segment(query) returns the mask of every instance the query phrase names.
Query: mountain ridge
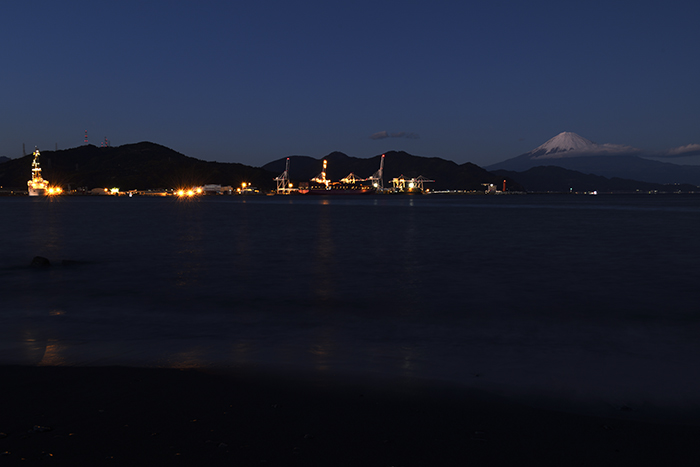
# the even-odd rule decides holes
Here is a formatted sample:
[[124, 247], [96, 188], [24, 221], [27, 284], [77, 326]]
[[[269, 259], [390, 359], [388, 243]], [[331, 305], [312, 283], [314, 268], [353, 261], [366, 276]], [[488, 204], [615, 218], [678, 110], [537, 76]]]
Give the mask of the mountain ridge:
[[[52, 184], [74, 189], [81, 187], [89, 189], [118, 187], [123, 191], [133, 189], [175, 188], [208, 184], [239, 186], [244, 182], [256, 186], [262, 191], [272, 191], [275, 187], [274, 178], [284, 171], [286, 158], [277, 159], [259, 168], [236, 163], [209, 162], [190, 157], [156, 143], [140, 142], [111, 147], [88, 145], [57, 151], [41, 151], [40, 161], [43, 176]], [[415, 156], [402, 151], [388, 151], [385, 157], [384, 186], [391, 186], [390, 180], [401, 175], [411, 179], [423, 175], [436, 181], [425, 186], [430, 189], [482, 191], [484, 182], [501, 186], [503, 179], [471, 163], [460, 164], [436, 157]], [[379, 169], [381, 154], [368, 159], [352, 157], [336, 150], [321, 159], [304, 156], [291, 156], [290, 177], [292, 181], [307, 181], [321, 173], [323, 159], [328, 159], [327, 177], [333, 180], [339, 180], [352, 172], [362, 178], [367, 178]], [[0, 164], [0, 185], [7, 189], [26, 190], [26, 181], [30, 178], [32, 154]], [[515, 180], [507, 179], [507, 186], [514, 190], [523, 189]]]
[[[97, 147], [91, 144], [64, 150], [42, 152], [40, 159], [44, 177], [52, 183], [67, 188], [105, 188], [118, 187], [123, 190], [136, 189], [177, 188], [187, 186], [198, 186], [209, 183], [236, 186], [244, 182], [256, 186], [262, 191], [272, 191], [275, 187], [274, 178], [285, 170], [286, 157], [270, 162], [259, 168], [236, 163], [209, 162], [190, 157], [156, 143], [142, 142], [113, 147]], [[677, 165], [644, 160], [634, 156], [588, 156], [546, 160], [546, 165], [571, 171], [541, 170], [532, 172], [502, 169], [488, 170], [469, 162], [461, 164], [437, 157], [416, 156], [402, 151], [385, 152], [384, 187], [391, 187], [391, 178], [415, 178], [421, 175], [435, 181], [425, 186], [432, 190], [483, 191], [485, 184], [493, 184], [500, 188], [504, 180], [509, 191], [566, 191], [571, 184], [601, 191], [667, 190], [655, 180], [642, 180], [648, 163], [655, 163], [655, 177], [666, 176], [664, 183], [677, 183]], [[297, 155], [290, 156], [290, 179], [294, 182], [307, 181], [321, 173], [323, 159], [328, 160], [327, 177], [336, 181], [352, 173], [361, 178], [367, 178], [379, 169], [381, 155], [363, 159], [335, 151], [322, 158]], [[30, 177], [32, 155], [0, 163], [0, 186], [19, 191], [26, 190], [26, 182]], [[633, 175], [619, 176], [613, 171], [600, 170], [603, 163], [612, 160], [626, 162], [625, 174]], [[681, 188], [690, 192], [698, 183], [680, 180], [690, 186]], [[581, 149], [582, 145], [574, 141], [565, 150]], [[548, 150], [553, 148], [540, 145], [538, 150]], [[666, 175], [659, 167], [670, 171]], [[608, 179], [588, 177], [594, 175]], [[589, 145], [585, 140], [583, 146]]]
[[556, 166], [537, 166], [522, 172], [517, 172], [502, 170], [493, 171], [496, 175], [516, 179], [529, 192], [555, 192], [559, 193], [578, 192], [622, 193], [655, 192], [671, 193], [676, 192], [698, 192], [698, 187], [691, 184], [660, 184], [616, 177], [610, 178], [593, 174], [586, 174]]
[[[433, 190], [451, 190], [484, 191], [484, 184], [494, 184], [500, 187], [504, 179], [472, 163], [468, 162], [461, 165], [451, 161], [437, 157], [416, 156], [402, 151], [389, 151], [385, 153], [384, 176], [384, 187], [391, 186], [390, 181], [402, 175], [407, 178], [415, 178], [421, 175], [436, 181], [425, 184], [426, 188]], [[323, 158], [314, 158], [307, 156], [290, 156], [290, 179], [294, 181], [306, 181], [321, 173], [323, 159], [328, 160], [327, 177], [332, 180], [338, 180], [352, 173], [361, 178], [367, 178], [379, 170], [381, 154], [366, 159], [349, 156], [336, 150]], [[263, 169], [279, 173], [283, 172], [287, 158], [281, 158], [261, 166]], [[510, 190], [522, 190], [522, 186], [515, 180], [507, 178], [505, 183]]]
[[[679, 183], [700, 186], [700, 166], [689, 166], [651, 160], [641, 157], [641, 150], [628, 146], [613, 144], [598, 144], [570, 132], [563, 132], [527, 153], [484, 167], [488, 171], [522, 172], [538, 166], [555, 166], [570, 170], [612, 178], [631, 179], [649, 183], [666, 184]], [[575, 144], [567, 145], [568, 140], [572, 140]]]
[[632, 155], [642, 153], [639, 149], [628, 146], [613, 144], [599, 144], [589, 140], [575, 133], [566, 131], [559, 134], [547, 141], [530, 152], [532, 159], [546, 159], [551, 158], [574, 157], [585, 155]]
[[[224, 163], [204, 161], [184, 155], [167, 147], [151, 142], [141, 142], [112, 147], [97, 147], [93, 145], [86, 145], [58, 151], [42, 151], [39, 159], [43, 177], [53, 184], [75, 188], [118, 187], [123, 190], [138, 189], [174, 188], [201, 185], [208, 183], [237, 186], [244, 182], [253, 184], [262, 189], [273, 189], [275, 175], [261, 169], [237, 163]], [[32, 155], [29, 155], [0, 164], [0, 186], [15, 187], [19, 190], [26, 190], [26, 184], [30, 175]]]

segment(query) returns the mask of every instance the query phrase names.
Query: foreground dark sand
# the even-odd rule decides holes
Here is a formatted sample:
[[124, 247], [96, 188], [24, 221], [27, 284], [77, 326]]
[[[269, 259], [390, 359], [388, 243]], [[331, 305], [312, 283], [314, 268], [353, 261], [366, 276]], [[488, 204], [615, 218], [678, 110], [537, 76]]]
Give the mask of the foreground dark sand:
[[225, 375], [193, 370], [0, 366], [0, 465], [186, 465], [351, 466], [588, 465], [697, 465], [700, 461], [700, 427], [650, 423], [592, 417], [532, 408], [476, 391], [403, 383], [376, 385], [333, 382], [316, 377], [302, 381], [289, 375], [267, 376], [247, 370]]

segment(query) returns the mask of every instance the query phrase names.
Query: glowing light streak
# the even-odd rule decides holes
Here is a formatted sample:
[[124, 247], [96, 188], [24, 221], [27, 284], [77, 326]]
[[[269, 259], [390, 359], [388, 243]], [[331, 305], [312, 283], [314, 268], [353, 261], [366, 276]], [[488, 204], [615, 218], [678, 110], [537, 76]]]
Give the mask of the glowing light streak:
[[203, 187], [192, 187], [190, 188], [180, 188], [174, 191], [174, 195], [180, 198], [191, 198], [195, 196], [200, 195], [204, 193]]

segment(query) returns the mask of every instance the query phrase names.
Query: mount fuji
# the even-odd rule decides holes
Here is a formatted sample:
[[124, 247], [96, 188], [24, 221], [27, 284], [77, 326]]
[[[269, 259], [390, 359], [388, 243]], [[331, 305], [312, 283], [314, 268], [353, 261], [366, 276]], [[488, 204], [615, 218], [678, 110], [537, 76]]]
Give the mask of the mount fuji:
[[642, 152], [638, 149], [628, 146], [612, 144], [598, 144], [591, 141], [572, 132], [562, 132], [536, 148], [530, 151], [530, 159], [534, 160], [545, 159], [553, 159], [599, 155], [617, 156], [622, 155], [636, 155]]
[[503, 170], [513, 172], [522, 172], [536, 167], [547, 166], [561, 167], [566, 169], [610, 178], [615, 177], [662, 184], [681, 183], [700, 185], [700, 166], [681, 165], [644, 159], [642, 150], [629, 146], [614, 144], [598, 144], [571, 132], [562, 132], [536, 148], [524, 154], [483, 168], [489, 171]]

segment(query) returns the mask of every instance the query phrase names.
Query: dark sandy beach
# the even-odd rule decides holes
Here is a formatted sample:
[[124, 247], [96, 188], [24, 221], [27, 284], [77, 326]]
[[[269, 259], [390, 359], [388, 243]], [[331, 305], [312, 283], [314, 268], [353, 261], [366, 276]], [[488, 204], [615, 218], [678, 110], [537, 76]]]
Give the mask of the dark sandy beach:
[[700, 457], [700, 426], [651, 423], [573, 414], [535, 408], [477, 391], [398, 382], [374, 385], [281, 375], [271, 376], [250, 371], [222, 374], [192, 370], [165, 369], [2, 366], [0, 372], [2, 387], [0, 402], [0, 465], [229, 465], [314, 466], [547, 465], [696, 465]]

